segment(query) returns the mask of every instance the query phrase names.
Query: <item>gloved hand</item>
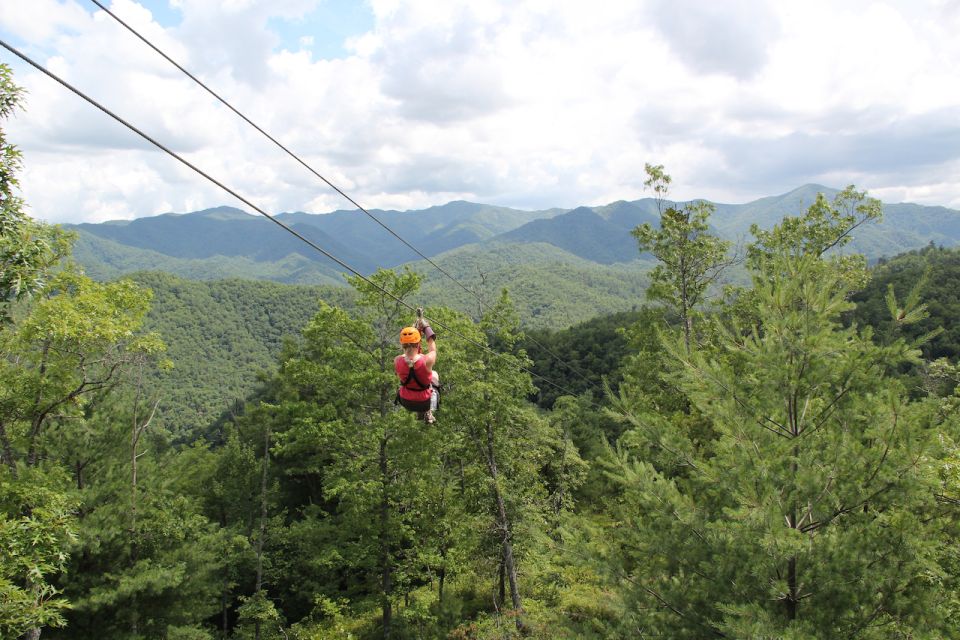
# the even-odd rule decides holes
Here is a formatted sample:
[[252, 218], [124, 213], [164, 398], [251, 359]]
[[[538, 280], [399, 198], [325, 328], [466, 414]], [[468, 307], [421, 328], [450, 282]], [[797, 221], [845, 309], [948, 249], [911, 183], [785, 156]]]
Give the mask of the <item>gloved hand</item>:
[[429, 323], [426, 319], [421, 318], [417, 320], [418, 329], [422, 334], [426, 340], [435, 339], [436, 335]]

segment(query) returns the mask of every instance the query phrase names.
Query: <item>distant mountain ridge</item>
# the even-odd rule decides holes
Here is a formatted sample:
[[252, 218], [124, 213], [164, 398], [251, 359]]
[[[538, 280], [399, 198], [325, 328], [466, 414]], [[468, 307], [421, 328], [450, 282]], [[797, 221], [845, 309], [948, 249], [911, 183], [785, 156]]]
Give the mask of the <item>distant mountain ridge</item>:
[[[108, 278], [145, 269], [159, 269], [193, 279], [214, 279], [232, 276], [296, 283], [331, 283], [340, 281], [343, 269], [266, 219], [228, 206], [201, 211], [95, 224], [63, 225], [79, 232], [75, 258], [95, 277]], [[599, 206], [531, 211], [460, 201], [416, 211], [371, 210], [371, 214], [431, 259], [469, 255], [490, 246], [509, 247], [519, 265], [530, 247], [549, 245], [557, 249], [546, 255], [541, 248], [529, 254], [534, 265], [592, 263], [607, 266], [623, 263], [645, 269], [650, 262], [641, 258], [629, 230], [645, 222], [658, 224], [656, 200], [647, 198]], [[362, 273], [369, 273], [380, 267], [395, 267], [420, 260], [419, 256], [371, 218], [358, 211], [338, 211], [326, 214], [282, 213], [277, 218]], [[954, 246], [960, 244], [960, 210], [903, 203], [884, 205], [885, 221], [860, 229], [851, 248], [875, 259], [931, 244]], [[745, 238], [752, 223], [768, 228], [787, 215], [801, 214], [821, 191], [831, 198], [838, 190], [816, 185], [805, 185], [787, 193], [737, 205], [717, 203], [711, 223], [719, 235], [735, 240]]]

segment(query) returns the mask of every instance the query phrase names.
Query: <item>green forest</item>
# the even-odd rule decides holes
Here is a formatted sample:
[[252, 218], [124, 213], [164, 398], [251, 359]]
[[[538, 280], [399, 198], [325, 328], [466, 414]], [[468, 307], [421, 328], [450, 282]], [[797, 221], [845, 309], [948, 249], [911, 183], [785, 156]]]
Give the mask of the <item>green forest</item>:
[[[436, 330], [443, 397], [434, 425], [394, 405], [399, 329], [414, 320], [406, 305], [421, 299], [426, 275], [411, 268], [348, 278], [349, 288], [232, 280], [193, 282], [158, 272], [98, 282], [71, 262], [72, 234], [32, 218], [18, 192], [21, 154], [0, 131], [0, 638], [226, 640], [593, 638], [960, 638], [960, 380], [958, 331], [960, 251], [932, 246], [871, 265], [847, 244], [882, 215], [880, 202], [851, 187], [786, 217], [772, 229], [755, 228], [742, 253], [711, 233], [711, 204], [666, 202], [670, 178], [661, 166], [646, 165], [646, 185], [658, 198], [659, 225], [642, 224], [632, 231], [638, 249], [657, 260], [633, 306], [619, 313], [528, 331], [530, 309], [513, 305], [509, 282], [470, 316], [441, 291], [431, 292], [425, 314]], [[0, 124], [15, 112], [23, 94], [0, 64]], [[744, 275], [725, 285], [730, 268]]]

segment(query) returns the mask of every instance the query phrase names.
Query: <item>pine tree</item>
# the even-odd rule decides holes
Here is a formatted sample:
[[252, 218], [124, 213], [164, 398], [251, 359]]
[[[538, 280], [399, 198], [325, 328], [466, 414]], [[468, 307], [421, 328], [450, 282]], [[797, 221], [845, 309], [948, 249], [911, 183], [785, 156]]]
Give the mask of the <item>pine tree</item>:
[[[621, 448], [613, 468], [622, 489], [619, 534], [623, 591], [635, 610], [629, 622], [649, 634], [673, 637], [853, 638], [924, 637], [945, 631], [935, 586], [941, 544], [932, 510], [938, 469], [935, 444], [940, 418], [930, 402], [911, 402], [894, 374], [901, 364], [915, 360], [920, 352], [902, 340], [876, 345], [869, 330], [842, 326], [841, 315], [853, 308], [848, 297], [865, 279], [863, 260], [827, 252], [845, 242], [860, 217], [844, 215], [821, 199], [806, 213], [760, 235], [750, 254], [754, 288], [745, 295], [752, 313], [732, 314], [712, 323], [710, 345], [689, 353], [682, 335], [663, 339], [669, 355], [665, 377], [710, 424], [713, 437], [696, 443], [692, 433], [648, 411], [630, 415], [635, 442], [666, 453], [645, 463]], [[860, 196], [860, 212], [871, 218], [874, 208]]]

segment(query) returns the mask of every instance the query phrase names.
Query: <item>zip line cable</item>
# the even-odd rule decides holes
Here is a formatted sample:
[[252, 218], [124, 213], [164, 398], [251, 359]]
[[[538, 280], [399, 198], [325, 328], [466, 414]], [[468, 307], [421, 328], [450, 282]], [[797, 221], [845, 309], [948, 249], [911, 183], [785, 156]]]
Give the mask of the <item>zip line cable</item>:
[[[416, 308], [394, 294], [380, 286], [349, 265], [256, 205], [249, 200], [179, 155], [167, 147], [38, 63], [0, 38], [0, 45], [36, 69], [156, 147], [203, 177], [275, 224], [296, 237], [323, 255], [410, 311], [416, 312]], [[488, 346], [474, 340], [436, 321], [436, 326], [495, 356], [502, 355]], [[517, 363], [516, 368], [534, 377], [567, 394], [575, 396], [575, 393], [535, 372]], [[596, 403], [590, 402], [598, 407]]]
[[[445, 270], [389, 227], [302, 159], [287, 147], [250, 119], [212, 89], [103, 4], [100, 0], [89, 0], [158, 54], [201, 87], [221, 103], [264, 136], [288, 155], [373, 220], [384, 229], [465, 291], [475, 297], [482, 305], [483, 301], [479, 295]], [[572, 371], [591, 386], [599, 390], [598, 386], [577, 369], [571, 366], [562, 358], [532, 336], [525, 334], [527, 339], [539, 347], [570, 371]]]

